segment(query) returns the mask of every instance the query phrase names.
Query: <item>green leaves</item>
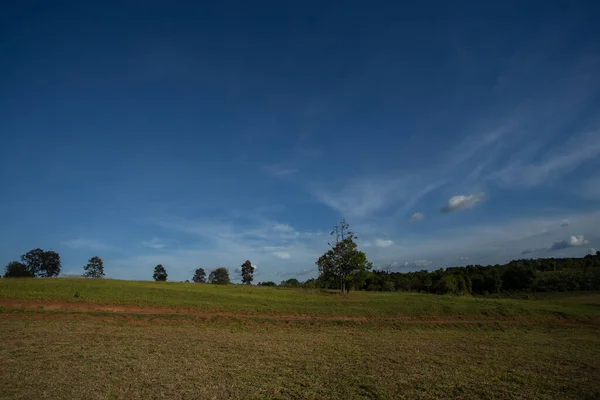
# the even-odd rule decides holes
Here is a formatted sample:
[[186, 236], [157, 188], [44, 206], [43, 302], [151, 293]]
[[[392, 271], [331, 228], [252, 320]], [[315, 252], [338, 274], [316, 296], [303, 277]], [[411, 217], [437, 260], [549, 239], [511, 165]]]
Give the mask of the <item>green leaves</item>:
[[366, 272], [372, 268], [372, 264], [368, 261], [365, 253], [359, 250], [356, 241], [357, 237], [349, 230], [349, 226], [343, 218], [334, 228], [331, 235], [336, 237], [335, 244], [330, 244], [331, 248], [316, 261], [318, 267], [321, 280], [334, 280], [341, 291], [344, 292], [350, 288], [359, 286], [366, 280]]
[[251, 262], [250, 260], [246, 260], [241, 266], [241, 272], [242, 280], [244, 284], [251, 284], [251, 283], [253, 279], [254, 267]]
[[163, 281], [161, 282], [167, 281], [167, 277], [168, 277], [166, 270], [161, 264], [160, 264], [156, 266], [154, 270], [153, 279], [158, 282], [159, 281]]
[[24, 264], [20, 262], [16, 261], [12, 261], [6, 265], [4, 277], [6, 278], [15, 277], [34, 277], [33, 272]]
[[99, 256], [95, 256], [90, 258], [87, 265], [83, 267], [85, 271], [84, 276], [88, 278], [102, 278], [104, 275], [103, 261]]
[[230, 281], [228, 269], [224, 267], [219, 267], [221, 268], [217, 268], [210, 273], [209, 278], [209, 283], [214, 284], [223, 284], [223, 285], [232, 283]]
[[206, 281], [206, 273], [204, 269], [203, 268], [199, 268], [197, 269], [196, 269], [192, 280], [196, 283], [205, 283]]

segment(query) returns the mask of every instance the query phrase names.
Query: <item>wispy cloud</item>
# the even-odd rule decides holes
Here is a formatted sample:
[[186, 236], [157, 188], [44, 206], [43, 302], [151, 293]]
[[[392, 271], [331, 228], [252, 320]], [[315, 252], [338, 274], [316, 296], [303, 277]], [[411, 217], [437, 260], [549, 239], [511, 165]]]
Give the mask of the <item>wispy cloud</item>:
[[301, 276], [305, 276], [311, 274], [316, 274], [318, 271], [314, 268], [306, 268], [296, 273], [296, 276], [300, 277]]
[[172, 240], [163, 239], [156, 237], [151, 238], [153, 239], [141, 241], [141, 246], [146, 248], [153, 249], [165, 249], [171, 246], [176, 242]]
[[555, 181], [559, 178], [572, 172], [587, 161], [595, 159], [600, 156], [600, 131], [592, 130], [574, 135], [564, 143], [553, 147], [540, 156], [538, 162], [530, 162], [534, 155], [524, 155], [520, 158], [515, 158], [507, 165], [489, 176], [504, 185], [529, 187], [541, 185], [548, 182]]
[[321, 203], [347, 217], [358, 219], [368, 218], [385, 212], [393, 213], [394, 217], [400, 215], [405, 219], [405, 213], [415, 206], [420, 200], [442, 186], [448, 183], [448, 179], [428, 179], [418, 174], [410, 174], [392, 177], [384, 176], [361, 177], [341, 182], [313, 183], [308, 186], [309, 192]]
[[471, 208], [475, 206], [479, 202], [484, 198], [483, 194], [478, 194], [474, 195], [460, 195], [454, 196], [449, 199], [447, 204], [440, 210], [445, 213], [449, 213]]
[[364, 178], [342, 183], [312, 184], [309, 189], [318, 201], [348, 217], [364, 217], [378, 211], [392, 203], [399, 198], [405, 197], [408, 186], [410, 181], [409, 177], [391, 179], [379, 178]]
[[279, 164], [274, 164], [270, 165], [266, 165], [261, 168], [265, 173], [274, 177], [283, 178], [297, 173], [300, 171], [296, 168], [291, 167]]
[[415, 222], [421, 220], [425, 217], [424, 213], [418, 212], [416, 212], [411, 216], [410, 221], [411, 222]]
[[395, 243], [391, 240], [387, 239], [375, 239], [374, 242], [374, 244], [376, 247], [383, 248], [389, 247], [393, 245]]
[[279, 251], [271, 253], [276, 257], [282, 259], [290, 259], [291, 257], [290, 253], [288, 252], [280, 251]]
[[600, 200], [600, 174], [588, 178], [584, 181], [579, 194], [583, 197], [587, 199], [596, 200]]
[[95, 239], [89, 239], [79, 238], [77, 239], [73, 239], [61, 242], [61, 244], [67, 247], [74, 249], [85, 249], [95, 251], [106, 251], [115, 249], [113, 247], [107, 244], [101, 242]]
[[533, 248], [524, 250], [519, 254], [524, 255], [535, 253], [538, 252], [546, 251], [549, 249], [545, 248]]

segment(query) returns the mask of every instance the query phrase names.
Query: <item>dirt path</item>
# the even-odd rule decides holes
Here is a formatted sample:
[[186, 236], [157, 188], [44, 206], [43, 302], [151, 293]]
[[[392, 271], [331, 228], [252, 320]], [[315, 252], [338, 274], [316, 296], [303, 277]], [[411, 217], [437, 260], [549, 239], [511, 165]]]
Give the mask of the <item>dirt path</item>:
[[[525, 326], [536, 325], [541, 322], [522, 317], [518, 318], [497, 316], [469, 315], [438, 316], [414, 315], [398, 315], [391, 317], [337, 315], [269, 314], [261, 314], [205, 311], [191, 308], [162, 307], [123, 305], [106, 305], [83, 302], [69, 302], [5, 299], [0, 299], [0, 307], [9, 310], [33, 311], [34, 318], [55, 318], [59, 316], [71, 318], [88, 317], [106, 320], [113, 320], [126, 318], [131, 321], [135, 319], [137, 324], [151, 319], [153, 324], [160, 320], [166, 323], [176, 323], [172, 316], [181, 316], [189, 320], [201, 322], [236, 321], [245, 324], [268, 324], [289, 325], [293, 324], [312, 325], [320, 325], [329, 323], [350, 322], [367, 325], [392, 324], [420, 324], [429, 326], [460, 325], [471, 325], [476, 324], [488, 326], [512, 325]], [[600, 321], [577, 321], [558, 318], [551, 318], [542, 323], [554, 325], [587, 325], [600, 326]], [[16, 318], [19, 316], [9, 313], [0, 313], [0, 318]]]

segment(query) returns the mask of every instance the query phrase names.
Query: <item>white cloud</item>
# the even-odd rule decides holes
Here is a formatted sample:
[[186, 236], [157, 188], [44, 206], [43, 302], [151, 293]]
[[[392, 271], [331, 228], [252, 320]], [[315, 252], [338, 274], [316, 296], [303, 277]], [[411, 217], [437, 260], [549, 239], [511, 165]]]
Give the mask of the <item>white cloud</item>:
[[449, 213], [457, 211], [471, 208], [477, 203], [483, 199], [483, 194], [477, 194], [475, 195], [459, 195], [451, 197], [448, 201], [447, 205], [442, 208], [442, 212]]
[[434, 180], [433, 183], [423, 184], [430, 181], [425, 177], [418, 175], [405, 175], [391, 178], [386, 176], [372, 177], [364, 177], [342, 182], [331, 182], [309, 185], [308, 189], [317, 200], [346, 217], [358, 219], [368, 217], [387, 210], [394, 213], [394, 216], [399, 213], [403, 215], [409, 210], [422, 198], [446, 183], [445, 179]]
[[[171, 280], [191, 279], [194, 270], [200, 266], [208, 270], [221, 265], [239, 265], [247, 259], [260, 266], [261, 280], [274, 280], [282, 273], [294, 273], [314, 265], [316, 259], [328, 249], [329, 232], [322, 233], [299, 231], [299, 235], [293, 240], [282, 240], [272, 221], [267, 223], [260, 222], [253, 226], [237, 226], [233, 221], [227, 222], [204, 219], [199, 221], [179, 219], [160, 219], [160, 226], [165, 227], [164, 221], [168, 221], [172, 224], [168, 229], [178, 233], [180, 244], [176, 247], [153, 252], [146, 250], [140, 253], [130, 252], [106, 261], [112, 276], [124, 279], [151, 279], [153, 265], [164, 264]], [[359, 238], [359, 245], [366, 250], [368, 259], [378, 266], [391, 265], [393, 261], [402, 260], [391, 267], [405, 270], [420, 269], [431, 260], [430, 269], [433, 265], [446, 266], [468, 253], [470, 264], [485, 264], [504, 263], [517, 258], [523, 249], [548, 249], [554, 238], [563, 236], [565, 228], [560, 228], [561, 220], [568, 218], [570, 222], [569, 228], [583, 235], [591, 244], [600, 240], [597, 229], [600, 224], [600, 211], [595, 212], [562, 213], [549, 216], [482, 221], [472, 224], [431, 230], [426, 233], [412, 233], [381, 228], [378, 220], [372, 230], [393, 241], [395, 245], [383, 248], [373, 246], [366, 249]], [[274, 256], [272, 252], [286, 252], [293, 256], [283, 262]], [[563, 250], [566, 254], [575, 256], [582, 246]], [[187, 238], [181, 238], [180, 232], [190, 232]], [[372, 243], [376, 234], [370, 237]], [[357, 230], [360, 238], [362, 230]], [[219, 231], [228, 235], [218, 235]], [[406, 266], [404, 260], [409, 260]]]
[[290, 253], [289, 252], [281, 251], [271, 253], [276, 257], [277, 257], [281, 259], [290, 259], [291, 257]]
[[567, 227], [569, 225], [570, 221], [568, 219], [564, 219], [561, 223], [560, 226], [563, 227]]
[[146, 248], [155, 249], [160, 250], [158, 249], [163, 249], [168, 248], [173, 241], [162, 239], [155, 237], [154, 236], [151, 240], [147, 241], [141, 241], [141, 245]]
[[550, 250], [555, 250], [564, 249], [572, 247], [577, 247], [589, 243], [584, 237], [584, 235], [579, 234], [581, 235], [576, 235], [572, 236], [567, 240], [562, 240], [558, 242], [556, 242], [551, 246]]
[[114, 248], [111, 246], [103, 243], [97, 240], [93, 239], [89, 239], [77, 238], [79, 239], [74, 239], [61, 242], [61, 244], [70, 248], [75, 249], [86, 249], [94, 251], [104, 251], [111, 250]]
[[578, 235], [574, 236], [571, 236], [569, 240], [569, 244], [572, 246], [580, 246], [584, 244], [587, 244], [588, 242], [589, 241], [585, 240], [584, 235]]
[[590, 248], [589, 247], [588, 252], [590, 255], [595, 255], [597, 251], [595, 248]]
[[391, 240], [381, 239], [375, 239], [374, 242], [374, 244], [376, 247], [383, 248], [389, 247], [393, 245], [395, 243]]
[[331, 184], [313, 185], [310, 189], [312, 193], [317, 199], [320, 202], [348, 217], [364, 217], [381, 209], [397, 199], [399, 195], [404, 195], [408, 186], [409, 178], [384, 179], [380, 178], [372, 178], [374, 179], [363, 178], [340, 184]]
[[416, 212], [411, 216], [410, 221], [411, 222], [413, 222], [421, 220], [424, 218], [424, 214], [420, 212]]

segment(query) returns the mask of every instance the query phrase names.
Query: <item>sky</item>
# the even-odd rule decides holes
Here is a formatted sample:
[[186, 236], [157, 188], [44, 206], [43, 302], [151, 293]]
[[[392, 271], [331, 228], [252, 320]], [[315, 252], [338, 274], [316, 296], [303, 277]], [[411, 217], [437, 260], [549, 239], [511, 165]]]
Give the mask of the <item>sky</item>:
[[60, 252], [64, 274], [80, 274], [90, 256], [103, 257], [107, 278], [149, 280], [156, 264], [163, 264], [173, 282], [191, 279], [196, 268], [228, 267], [235, 281], [241, 281], [235, 270], [248, 258], [256, 266], [255, 281], [316, 278], [316, 259], [327, 250], [331, 227], [344, 216], [358, 236], [358, 244], [377, 268], [406, 271], [472, 264], [494, 264], [520, 258], [583, 256], [600, 245], [600, 3], [594, 1], [414, 2], [140, 2], [44, 2], [10, 1], [0, 4], [0, 262], [2, 266], [35, 247]]

